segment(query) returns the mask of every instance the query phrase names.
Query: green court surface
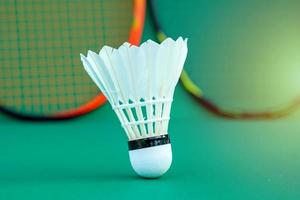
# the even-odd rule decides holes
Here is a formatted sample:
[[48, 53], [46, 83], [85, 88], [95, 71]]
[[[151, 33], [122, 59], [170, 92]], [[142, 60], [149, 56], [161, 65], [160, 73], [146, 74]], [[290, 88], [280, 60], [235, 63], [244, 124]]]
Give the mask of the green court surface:
[[[172, 143], [174, 160], [170, 171], [160, 179], [148, 180], [138, 178], [132, 170], [128, 159], [127, 138], [109, 104], [85, 116], [73, 120], [57, 122], [28, 122], [18, 121], [0, 114], [0, 200], [13, 199], [76, 199], [207, 199], [220, 200], [224, 199], [253, 200], [296, 200], [300, 198], [300, 110], [285, 118], [271, 121], [235, 121], [218, 118], [204, 111], [179, 85], [176, 89], [172, 108], [169, 132]], [[244, 60], [247, 64], [244, 68], [249, 77], [243, 76], [239, 77], [229, 68], [208, 68], [213, 65], [221, 67], [223, 62], [229, 62], [231, 55], [220, 56], [224, 49], [219, 48], [215, 55], [208, 53], [213, 51], [217, 35], [211, 35], [207, 27], [202, 43], [211, 44], [209, 51], [202, 50], [206, 56], [202, 59], [196, 59], [203, 54], [196, 50], [193, 38], [189, 39], [190, 49], [186, 67], [204, 87], [204, 91], [224, 107], [257, 109], [274, 107], [291, 99], [298, 94], [296, 88], [300, 91], [300, 86], [293, 83], [297, 80], [287, 78], [282, 80], [282, 88], [279, 88], [279, 93], [291, 85], [290, 90], [282, 96], [273, 90], [261, 91], [275, 80], [262, 81], [263, 70], [257, 73], [256, 89], [250, 87], [248, 80], [254, 80], [254, 74], [249, 73], [250, 64], [243, 57], [236, 61]], [[178, 26], [183, 24], [184, 20], [173, 21], [164, 14], [159, 14], [163, 19], [162, 23], [167, 31], [171, 32]], [[147, 20], [144, 39], [153, 38], [153, 33]], [[189, 36], [190, 32], [186, 30], [172, 32], [172, 37], [176, 37], [180, 34]], [[293, 52], [299, 49], [299, 38], [296, 42], [290, 57], [296, 62]], [[247, 44], [251, 53], [254, 47], [250, 38]], [[166, 9], [170, 7], [165, 0], [161, 7]], [[235, 48], [237, 54], [242, 54], [238, 48], [228, 45], [231, 49]], [[197, 16], [209, 17], [202, 13], [193, 13]], [[253, 94], [248, 100], [245, 90]], [[180, 9], [180, 5], [172, 4], [173, 9]], [[291, 68], [290, 74], [295, 76], [296, 70]], [[263, 65], [260, 61], [252, 61], [253, 66], [256, 63]], [[277, 66], [275, 75], [282, 69]], [[281, 51], [274, 49], [276, 56]], [[242, 85], [236, 82], [245, 80]], [[236, 16], [244, 12], [235, 12]], [[264, 64], [271, 64], [265, 59]], [[195, 68], [198, 61], [201, 65]], [[285, 62], [286, 54], [281, 62]], [[202, 74], [197, 77], [196, 72]], [[300, 81], [300, 69], [298, 75]]]

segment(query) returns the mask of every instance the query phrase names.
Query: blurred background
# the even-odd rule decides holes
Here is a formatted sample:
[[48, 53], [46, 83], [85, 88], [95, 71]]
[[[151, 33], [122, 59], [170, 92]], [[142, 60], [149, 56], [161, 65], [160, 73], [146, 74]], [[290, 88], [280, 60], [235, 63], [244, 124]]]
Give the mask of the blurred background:
[[[116, 116], [108, 103], [85, 116], [65, 121], [50, 121], [42, 122], [17, 120], [0, 113], [0, 199], [54, 199], [111, 199], [139, 197], [149, 199], [158, 194], [160, 198], [192, 199], [300, 199], [300, 167], [300, 111], [296, 110], [284, 118], [272, 120], [233, 120], [217, 117], [206, 111], [189, 96], [181, 85], [178, 85], [174, 96], [169, 131], [173, 147], [174, 161], [170, 172], [158, 180], [145, 180], [137, 178], [131, 168], [128, 158], [127, 139]], [[174, 39], [179, 36], [188, 37], [189, 51], [185, 69], [207, 97], [223, 108], [236, 111], [256, 111], [277, 109], [299, 97], [300, 91], [300, 1], [269, 0], [239, 1], [234, 0], [220, 1], [176, 1], [162, 0], [156, 2], [157, 16], [166, 34]], [[142, 41], [156, 37], [147, 11]]]

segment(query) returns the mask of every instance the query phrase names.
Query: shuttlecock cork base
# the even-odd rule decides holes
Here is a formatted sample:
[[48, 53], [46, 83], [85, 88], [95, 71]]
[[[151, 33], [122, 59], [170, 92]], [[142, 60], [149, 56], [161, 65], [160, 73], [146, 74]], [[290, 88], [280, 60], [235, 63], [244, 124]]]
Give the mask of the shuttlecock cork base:
[[171, 165], [172, 161], [172, 153], [170, 141], [168, 134], [159, 136], [130, 141], [128, 142], [129, 152], [129, 156], [132, 167], [137, 174], [142, 177], [147, 178], [157, 178], [161, 176], [166, 172], [167, 172]]

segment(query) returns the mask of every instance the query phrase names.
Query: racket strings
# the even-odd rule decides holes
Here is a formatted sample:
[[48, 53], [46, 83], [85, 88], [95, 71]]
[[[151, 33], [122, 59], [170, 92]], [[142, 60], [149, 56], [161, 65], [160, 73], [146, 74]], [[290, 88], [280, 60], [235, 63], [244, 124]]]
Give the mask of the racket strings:
[[22, 112], [37, 113], [53, 113], [78, 107], [91, 99], [98, 94], [98, 89], [86, 74], [82, 68], [79, 57], [79, 52], [85, 52], [88, 48], [92, 50], [96, 50], [106, 43], [115, 46], [128, 39], [128, 34], [132, 19], [132, 4], [124, 1], [54, 1], [50, 0], [46, 1], [35, 1], [1, 1], [0, 6], [1, 15], [0, 24], [0, 51], [1, 55], [0, 94], [1, 104]]
[[[221, 107], [210, 100], [204, 95], [201, 89], [190, 77], [187, 71], [184, 69], [180, 77], [181, 84], [182, 84], [184, 89], [206, 110], [211, 113], [217, 116], [230, 119], [240, 119], [244, 120], [259, 119], [274, 119], [284, 117], [290, 114], [296, 110], [300, 107], [300, 97], [292, 101], [288, 104], [277, 110], [269, 110], [258, 112], [245, 111], [237, 112], [239, 111], [228, 110]], [[161, 42], [167, 37], [162, 28], [158, 20], [156, 11], [155, 6], [153, 0], [150, 0], [148, 3], [153, 26], [156, 32], [156, 37], [159, 42]]]

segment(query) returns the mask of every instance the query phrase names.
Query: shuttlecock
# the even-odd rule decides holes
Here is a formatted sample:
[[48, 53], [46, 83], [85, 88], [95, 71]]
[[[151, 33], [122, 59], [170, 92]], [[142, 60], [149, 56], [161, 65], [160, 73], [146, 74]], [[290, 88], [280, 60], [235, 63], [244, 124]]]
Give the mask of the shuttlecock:
[[134, 46], [126, 42], [117, 49], [105, 45], [98, 54], [88, 50], [87, 58], [81, 54], [81, 59], [85, 69], [96, 84], [107, 98], [118, 117], [128, 137], [129, 155], [131, 164], [136, 173], [141, 176], [147, 178], [154, 178], [159, 177], [165, 173], [171, 165], [172, 161], [172, 153], [170, 141], [168, 134], [168, 126], [170, 113], [174, 90], [180, 76], [187, 54], [187, 40], [180, 37], [175, 41], [169, 38], [165, 39], [161, 44], [148, 40], [139, 47]]

